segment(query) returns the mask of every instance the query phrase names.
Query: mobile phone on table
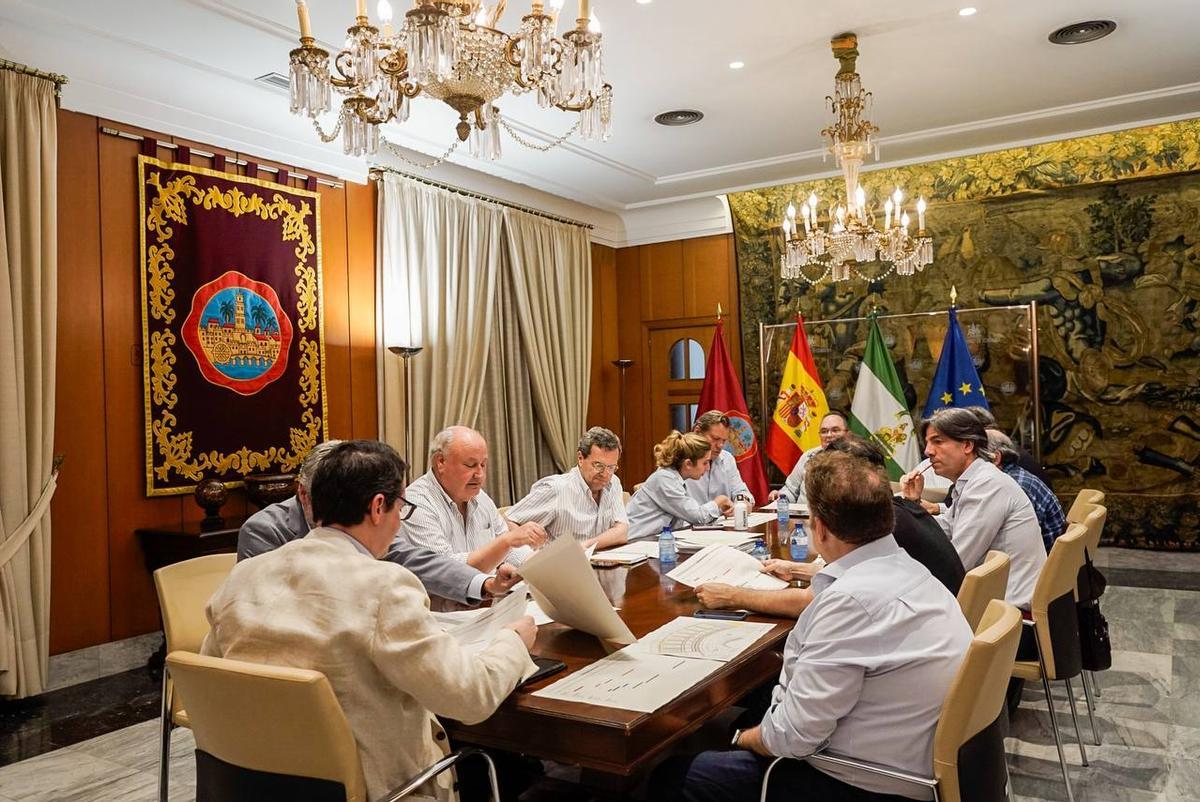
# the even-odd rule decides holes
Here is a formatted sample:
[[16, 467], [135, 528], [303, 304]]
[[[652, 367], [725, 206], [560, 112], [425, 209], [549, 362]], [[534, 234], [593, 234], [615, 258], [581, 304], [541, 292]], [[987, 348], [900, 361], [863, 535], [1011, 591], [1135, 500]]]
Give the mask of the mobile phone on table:
[[537, 668], [536, 672], [525, 680], [521, 685], [529, 684], [550, 676], [566, 669], [566, 664], [562, 661], [530, 655]]
[[693, 617], [707, 619], [740, 621], [747, 618], [749, 613], [745, 611], [732, 610], [700, 609], [693, 612]]

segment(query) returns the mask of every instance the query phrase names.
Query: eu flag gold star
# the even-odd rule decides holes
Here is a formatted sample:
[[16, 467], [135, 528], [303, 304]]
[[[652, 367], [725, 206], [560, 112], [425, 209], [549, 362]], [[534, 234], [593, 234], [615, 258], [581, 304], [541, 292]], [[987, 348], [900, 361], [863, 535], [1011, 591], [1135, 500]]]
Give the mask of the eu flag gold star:
[[951, 393], [946, 392], [942, 394], [941, 399], [943, 403], [948, 405], [953, 401], [953, 397]]
[[979, 388], [979, 393], [982, 395], [986, 396], [986, 393], [982, 384]]
[[959, 388], [960, 392], [964, 395], [969, 395], [971, 392], [971, 385], [965, 382]]

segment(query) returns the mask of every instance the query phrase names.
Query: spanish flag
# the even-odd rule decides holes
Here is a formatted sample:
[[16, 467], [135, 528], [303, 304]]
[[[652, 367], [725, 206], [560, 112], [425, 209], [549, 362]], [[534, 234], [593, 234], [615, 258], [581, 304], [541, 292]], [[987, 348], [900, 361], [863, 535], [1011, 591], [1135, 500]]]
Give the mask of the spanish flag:
[[829, 408], [804, 330], [803, 317], [797, 314], [797, 325], [789, 350], [768, 432], [765, 451], [768, 457], [783, 473], [788, 474], [804, 451], [819, 446], [819, 422]]

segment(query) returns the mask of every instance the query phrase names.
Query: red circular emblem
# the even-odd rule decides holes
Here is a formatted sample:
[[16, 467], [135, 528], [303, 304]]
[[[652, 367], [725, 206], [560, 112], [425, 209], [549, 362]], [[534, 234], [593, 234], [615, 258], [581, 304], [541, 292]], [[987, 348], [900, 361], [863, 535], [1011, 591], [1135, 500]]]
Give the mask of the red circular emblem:
[[242, 395], [252, 395], [281, 376], [286, 369], [293, 328], [272, 287], [235, 271], [228, 271], [215, 280], [203, 285], [194, 293], [190, 311], [182, 326], [182, 337], [205, 379], [211, 383], [228, 388]]

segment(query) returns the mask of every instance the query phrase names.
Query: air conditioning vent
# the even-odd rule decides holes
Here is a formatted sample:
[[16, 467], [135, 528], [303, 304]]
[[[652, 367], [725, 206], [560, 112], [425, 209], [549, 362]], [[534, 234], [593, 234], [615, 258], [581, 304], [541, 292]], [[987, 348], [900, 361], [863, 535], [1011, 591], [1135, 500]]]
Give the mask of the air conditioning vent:
[[290, 85], [289, 78], [282, 74], [275, 72], [271, 72], [258, 76], [255, 80], [277, 89], [280, 89], [286, 92], [290, 90]]
[[1049, 41], [1054, 44], [1069, 45], [1088, 43], [1102, 38], [1114, 32], [1117, 26], [1116, 22], [1109, 20], [1091, 20], [1074, 23], [1060, 28], [1052, 32], [1049, 36]]
[[654, 117], [654, 121], [659, 124], [670, 127], [677, 127], [689, 125], [696, 123], [703, 119], [704, 114], [697, 110], [688, 110], [684, 109], [667, 111], [659, 114]]

